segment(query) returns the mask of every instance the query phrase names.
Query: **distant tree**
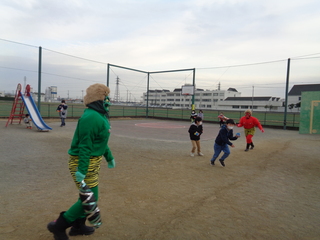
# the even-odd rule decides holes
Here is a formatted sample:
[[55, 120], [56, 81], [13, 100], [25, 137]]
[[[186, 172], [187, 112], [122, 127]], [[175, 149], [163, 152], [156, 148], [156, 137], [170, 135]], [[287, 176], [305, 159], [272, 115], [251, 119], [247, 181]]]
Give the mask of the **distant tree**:
[[273, 105], [265, 105], [265, 107], [263, 107], [267, 110], [268, 108], [270, 112], [272, 108], [273, 110]]
[[291, 111], [295, 105], [296, 104], [289, 104], [288, 106]]
[[269, 110], [270, 112], [273, 108], [273, 105], [269, 105]]
[[300, 102], [295, 104], [295, 108], [298, 108], [298, 112], [301, 106], [301, 102]]

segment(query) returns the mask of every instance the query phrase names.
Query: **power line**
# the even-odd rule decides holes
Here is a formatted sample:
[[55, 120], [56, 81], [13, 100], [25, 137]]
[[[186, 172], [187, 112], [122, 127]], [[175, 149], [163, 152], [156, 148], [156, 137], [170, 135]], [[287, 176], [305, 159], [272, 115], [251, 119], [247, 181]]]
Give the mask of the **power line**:
[[[97, 63], [107, 65], [105, 64], [109, 64], [108, 63], [96, 61], [96, 60], [87, 59], [82, 57], [79, 57], [77, 56], [64, 53], [49, 49], [42, 47], [43, 50], [45, 50], [56, 53], [67, 56], [80, 59], [83, 60], [84, 60]], [[9, 40], [3, 39], [0, 38], [0, 40], [12, 43], [23, 45], [31, 47], [38, 48], [37, 46], [26, 44], [22, 43]]]
[[112, 68], [108, 68], [116, 75], [114, 76], [118, 76], [119, 75], [115, 73], [115, 70], [114, 72]]
[[8, 69], [13, 70], [24, 71], [29, 72], [33, 72], [37, 73], [39, 71], [33, 70], [29, 70], [16, 68], [8, 67], [0, 66], [0, 68]]
[[320, 58], [320, 57], [305, 57], [307, 58], [301, 57], [302, 58], [297, 58], [291, 59], [295, 61], [296, 60], [300, 60], [311, 59], [315, 59]]
[[[141, 79], [138, 83], [133, 86], [133, 88], [131, 88], [131, 92], [130, 92], [132, 95], [132, 91], [136, 88], [140, 87], [143, 80], [145, 80], [147, 76], [146, 77], [146, 73], [145, 76], [142, 78]], [[129, 91], [127, 87], [124, 83], [124, 81], [128, 82], [128, 80], [123, 80], [125, 79], [121, 78], [122, 82], [121, 80], [120, 84], [125, 86], [128, 91]], [[114, 68], [110, 68], [110, 69], [115, 75], [116, 76], [120, 76], [118, 75], [122, 76], [121, 75], [117, 73], [112, 69]]]
[[24, 45], [26, 46], [38, 48], [37, 46], [27, 44], [13, 41], [5, 39], [0, 38], [1, 41], [4, 41], [17, 44]]
[[134, 87], [133, 85], [132, 91], [137, 87], [141, 85], [142, 81], [146, 79], [147, 76], [145, 76], [142, 78], [141, 79]]
[[[56, 74], [44, 72], [40, 72], [43, 74], [54, 76], [62, 77], [72, 79], [80, 80], [85, 81], [96, 82], [98, 83], [102, 81], [96, 81], [87, 79], [79, 78], [72, 77]], [[36, 73], [39, 71], [31, 70], [21, 69], [17, 68], [5, 67], [0, 66], [0, 68], [3, 68], [13, 70], [23, 71]]]
[[70, 77], [62, 75], [55, 74], [43, 72], [40, 73], [44, 74], [54, 76], [62, 77], [72, 79], [84, 81], [93, 82], [101, 83], [101, 81], [98, 81], [86, 79], [73, 77]]
[[165, 89], [163, 88], [162, 87], [152, 76], [151, 74], [150, 76], [154, 81], [157, 85], [158, 83], [158, 85], [161, 89]]
[[137, 98], [135, 96], [132, 92], [132, 91], [129, 90], [127, 86], [122, 82], [124, 81], [119, 81], [119, 84], [124, 86], [127, 90], [127, 92], [128, 92], [132, 95], [135, 97], [133, 98]]
[[84, 58], [68, 54], [52, 50], [46, 48], [42, 48], [42, 49], [52, 52], [67, 56], [79, 59], [88, 61], [97, 63], [107, 65], [108, 63], [101, 62], [97, 61]]
[[240, 67], [247, 66], [258, 65], [267, 64], [286, 61], [288, 60], [286, 59], [282, 60], [278, 60], [272, 61], [263, 62], [251, 63], [246, 64], [232, 65], [223, 66], [215, 67], [199, 68], [195, 68], [198, 69], [212, 69], [227, 68]]
[[[227, 68], [239, 67], [248, 66], [265, 64], [274, 63], [278, 62], [287, 61], [287, 59], [282, 59], [284, 60], [279, 60], [260, 62], [252, 63], [233, 65], [222, 66], [210, 67], [200, 67], [195, 69], [212, 69]], [[64, 53], [49, 49], [45, 48], [42, 48], [42, 49], [64, 55], [71, 57], [77, 58], [79, 59], [93, 62], [106, 65], [107, 63], [93, 60]], [[19, 42], [9, 40], [0, 38], [1, 41], [4, 41], [17, 44], [23, 45], [31, 47], [34, 47], [39, 48], [36, 46], [27, 44]], [[317, 55], [319, 55], [320, 53], [312, 53], [314, 54], [303, 55], [291, 58], [296, 60], [299, 59], [310, 59], [308, 58], [303, 58], [305, 57]], [[193, 70], [191, 69], [182, 69], [185, 70]], [[150, 72], [153, 73], [159, 73], [157, 72]], [[316, 58], [320, 58], [320, 57], [313, 57]], [[160, 71], [163, 72], [168, 72], [166, 71]]]
[[182, 85], [180, 84], [184, 82], [184, 84], [186, 84], [186, 80], [193, 72], [190, 72], [185, 78], [185, 79], [184, 79], [175, 86], [174, 88], [180, 87]]
[[293, 57], [292, 59], [304, 57], [316, 55], [319, 55], [320, 53], [313, 53], [315, 54], [311, 54], [299, 56]]

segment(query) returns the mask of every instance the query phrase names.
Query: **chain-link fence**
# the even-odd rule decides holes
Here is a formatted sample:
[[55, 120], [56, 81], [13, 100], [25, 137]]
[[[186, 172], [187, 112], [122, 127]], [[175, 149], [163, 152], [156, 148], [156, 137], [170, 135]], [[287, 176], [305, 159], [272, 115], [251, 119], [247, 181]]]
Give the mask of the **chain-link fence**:
[[[94, 83], [107, 83], [107, 62], [101, 62], [70, 55], [44, 48], [38, 47], [0, 39], [0, 48], [1, 52], [0, 65], [1, 76], [0, 81], [0, 91], [8, 94], [14, 92], [18, 83], [23, 85], [24, 81], [32, 86], [34, 93], [39, 91], [39, 75], [41, 79], [40, 91], [44, 94], [47, 88], [53, 86], [57, 87], [57, 94], [52, 98], [81, 99], [85, 93], [85, 88]], [[209, 67], [191, 67], [195, 69], [195, 84], [198, 89], [222, 89], [235, 88], [244, 96], [270, 96], [284, 98], [285, 94], [287, 71], [287, 59], [249, 64]], [[114, 99], [117, 92], [120, 102], [141, 102], [143, 93], [147, 92], [147, 72], [164, 71], [169, 69], [140, 69], [141, 73], [119, 68], [111, 67], [109, 75], [110, 79], [109, 84], [111, 91], [111, 99]], [[295, 84], [319, 83], [320, 69], [320, 56], [303, 56], [291, 58], [289, 90]], [[155, 74], [150, 75], [149, 90], [164, 89], [171, 91], [184, 85], [193, 83], [193, 75], [192, 71]]]
[[[158, 108], [154, 107], [149, 108], [148, 117], [154, 118], [174, 120], [190, 120], [190, 110], [184, 109]], [[126, 106], [112, 105], [110, 108], [110, 117], [113, 118], [117, 117], [146, 118], [146, 108], [142, 107]], [[283, 125], [284, 113], [272, 112], [267, 111], [265, 112], [254, 112], [254, 116], [258, 118], [263, 126], [282, 127]], [[42, 111], [41, 113], [43, 118], [59, 118], [59, 115], [56, 111], [57, 107], [57, 103], [42, 103], [41, 106]], [[85, 108], [83, 104], [68, 104], [68, 118], [78, 119], [82, 115]], [[293, 129], [298, 129], [300, 122], [300, 113], [289, 113], [287, 116], [287, 127]], [[0, 101], [0, 117], [5, 118], [9, 117], [12, 106], [12, 101]], [[204, 112], [204, 122], [210, 122], [217, 123], [220, 112], [216, 110], [208, 110]], [[244, 115], [244, 111], [224, 111], [224, 115], [235, 120], [236, 122]]]
[[[81, 102], [88, 86], [95, 83], [101, 83], [106, 84], [109, 75], [110, 98], [118, 104], [125, 104], [127, 107], [118, 107], [126, 114], [133, 111], [137, 116], [141, 114], [157, 115], [168, 115], [179, 112], [183, 119], [188, 115], [190, 110], [184, 109], [157, 109], [152, 107], [147, 110], [139, 107], [144, 102], [143, 94], [150, 91], [160, 89], [172, 92], [183, 85], [195, 83], [196, 88], [208, 90], [235, 88], [243, 96], [267, 96], [285, 98], [286, 94], [286, 84], [288, 63], [287, 59], [248, 64], [232, 65], [222, 64], [225, 66], [211, 67], [209, 62], [207, 67], [195, 67], [195, 80], [192, 71], [180, 72], [172, 72], [148, 75], [148, 73], [167, 69], [143, 69], [139, 72], [113, 67], [108, 68], [108, 63], [91, 60], [48, 49], [11, 41], [0, 39], [0, 96], [14, 95], [18, 83], [31, 85], [33, 92], [40, 92], [41, 97], [40, 101], [47, 102], [40, 111], [43, 116], [53, 116], [54, 109], [49, 102], [58, 102], [61, 98], [66, 99], [70, 102]], [[312, 84], [320, 82], [320, 59], [319, 54], [295, 57], [291, 58], [290, 75], [288, 89], [297, 84]], [[224, 109], [217, 109], [213, 102], [209, 109], [204, 110], [210, 114], [216, 115], [215, 110], [220, 111]], [[261, 112], [267, 116], [261, 116], [267, 123], [269, 114]], [[75, 104], [73, 111], [76, 118], [78, 109]], [[173, 107], [180, 105], [174, 101], [169, 104]], [[283, 114], [279, 113], [282, 117], [278, 117], [277, 121], [283, 122]], [[288, 109], [288, 122], [292, 113]], [[293, 114], [294, 118], [293, 122], [297, 121], [297, 114]], [[130, 105], [136, 107], [126, 111]], [[194, 101], [202, 101], [196, 97]], [[34, 98], [35, 102], [40, 99]], [[83, 55], [80, 51], [79, 56]]]

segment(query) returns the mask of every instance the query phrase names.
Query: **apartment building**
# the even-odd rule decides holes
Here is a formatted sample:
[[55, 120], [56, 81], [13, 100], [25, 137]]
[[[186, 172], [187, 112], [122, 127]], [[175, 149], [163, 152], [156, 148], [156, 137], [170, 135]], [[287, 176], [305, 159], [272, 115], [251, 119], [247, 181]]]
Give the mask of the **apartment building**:
[[[191, 108], [192, 100], [192, 95], [182, 95], [182, 88], [177, 88], [173, 91], [165, 90], [166, 89], [160, 90], [149, 90], [149, 94], [148, 99], [149, 106], [163, 107], [186, 108]], [[194, 97], [195, 99], [195, 109], [213, 109], [217, 108], [220, 104], [225, 99], [229, 97], [240, 97], [241, 93], [237, 91], [237, 90], [233, 88], [229, 88], [228, 90], [212, 90], [196, 89]], [[143, 92], [143, 104], [146, 105], [147, 103], [147, 94]]]

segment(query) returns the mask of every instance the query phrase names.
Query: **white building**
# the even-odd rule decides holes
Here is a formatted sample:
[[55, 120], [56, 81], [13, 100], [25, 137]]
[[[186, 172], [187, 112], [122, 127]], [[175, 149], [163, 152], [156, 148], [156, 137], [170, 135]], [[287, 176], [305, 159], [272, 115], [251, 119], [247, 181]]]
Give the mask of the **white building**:
[[[36, 102], [38, 101], [38, 93], [36, 92], [31, 92], [33, 100]], [[45, 95], [46, 94], [42, 93], [40, 95], [40, 102], [45, 102]]]
[[[168, 90], [149, 90], [148, 102], [149, 106], [167, 107], [184, 108], [191, 108], [192, 100], [192, 95], [187, 96], [182, 94], [182, 88], [178, 88], [171, 92]], [[241, 93], [237, 91], [237, 90], [233, 88], [229, 88], [228, 90], [210, 90], [196, 89], [194, 97], [195, 99], [195, 109], [217, 109], [222, 101], [229, 97], [240, 97]], [[143, 92], [143, 104], [147, 105], [147, 94]]]
[[277, 97], [265, 96], [267, 97], [229, 97], [227, 98], [223, 101], [219, 103], [220, 110], [221, 109], [228, 110], [241, 110], [252, 109], [256, 111], [276, 111], [283, 110], [283, 99], [281, 99]]
[[50, 102], [56, 100], [57, 100], [57, 86], [53, 86], [46, 88], [45, 93], [45, 101]]
[[[256, 111], [283, 111], [284, 100], [277, 97], [268, 96], [260, 97], [241, 97], [241, 93], [234, 88], [230, 88], [227, 90], [209, 90], [197, 89], [195, 90], [194, 99], [195, 108], [197, 109], [232, 110], [236, 110], [236, 111], [248, 109], [252, 109]], [[149, 90], [148, 103], [150, 107], [165, 107], [182, 108], [186, 108], [190, 109], [192, 102], [192, 96], [190, 95], [187, 96], [182, 94], [182, 88], [177, 88], [172, 92], [168, 90]], [[143, 104], [146, 105], [147, 101], [147, 95], [145, 92], [143, 95]]]

